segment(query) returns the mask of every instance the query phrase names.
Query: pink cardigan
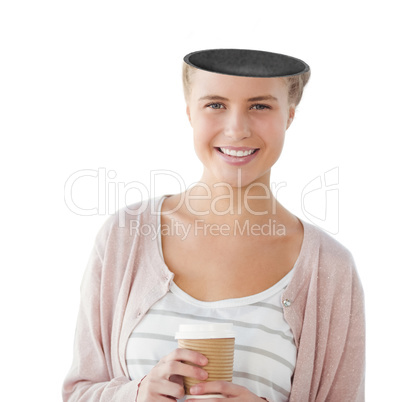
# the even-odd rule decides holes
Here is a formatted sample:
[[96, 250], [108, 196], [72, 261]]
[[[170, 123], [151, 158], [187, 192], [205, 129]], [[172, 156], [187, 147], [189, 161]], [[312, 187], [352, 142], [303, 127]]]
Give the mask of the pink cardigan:
[[[130, 381], [125, 359], [126, 346], [131, 332], [152, 305], [167, 293], [173, 276], [165, 264], [153, 235], [135, 235], [132, 230], [139, 224], [157, 228], [159, 224], [158, 216], [151, 211], [151, 202], [147, 209], [137, 216], [126, 213], [123, 222], [119, 222], [118, 214], [108, 219], [98, 234], [81, 287], [81, 303], [78, 317], [72, 366], [63, 384], [63, 401], [104, 401], [135, 402], [139, 380]], [[294, 275], [283, 296], [285, 318], [293, 330], [298, 353], [289, 402], [345, 402], [364, 401], [365, 341], [364, 301], [362, 288], [350, 253], [334, 239], [313, 225], [303, 222], [304, 238], [300, 254], [295, 266]], [[157, 203], [162, 202], [159, 198], [151, 201]], [[138, 205], [130, 208], [137, 209]]]

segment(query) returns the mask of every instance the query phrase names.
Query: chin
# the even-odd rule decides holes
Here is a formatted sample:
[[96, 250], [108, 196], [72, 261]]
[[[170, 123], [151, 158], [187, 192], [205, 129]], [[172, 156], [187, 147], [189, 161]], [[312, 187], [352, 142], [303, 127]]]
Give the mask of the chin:
[[269, 175], [266, 173], [259, 175], [251, 175], [247, 172], [242, 172], [240, 169], [240, 176], [237, 171], [237, 173], [229, 175], [223, 175], [221, 174], [217, 176], [217, 183], [224, 183], [234, 188], [246, 188], [253, 184], [260, 183], [269, 187]]

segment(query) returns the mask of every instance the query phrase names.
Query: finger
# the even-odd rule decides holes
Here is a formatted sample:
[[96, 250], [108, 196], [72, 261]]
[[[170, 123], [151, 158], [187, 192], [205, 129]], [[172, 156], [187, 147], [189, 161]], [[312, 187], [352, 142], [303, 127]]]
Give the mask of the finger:
[[171, 375], [169, 379], [172, 382], [179, 384], [181, 386], [183, 386], [184, 383], [183, 378], [182, 376], [176, 375]]
[[169, 361], [164, 364], [158, 366], [158, 375], [163, 378], [170, 380], [173, 378], [176, 378], [176, 376], [190, 377], [196, 379], [200, 381], [206, 380], [209, 374], [205, 370], [200, 367], [178, 361]]
[[[205, 402], [222, 402], [226, 400], [229, 400], [225, 397], [214, 397], [212, 394], [211, 397], [207, 398], [202, 398], [202, 401]], [[196, 398], [196, 399], [191, 398], [187, 398], [186, 401], [187, 402], [199, 402], [200, 399]], [[230, 397], [230, 402], [237, 402], [237, 401], [231, 398]], [[246, 402], [244, 401], [238, 401], [241, 402]]]
[[159, 380], [154, 378], [150, 378], [149, 381], [145, 381], [141, 384], [140, 391], [140, 395], [148, 395], [146, 401], [150, 400], [159, 400], [155, 398], [166, 397], [172, 397], [176, 399], [182, 398], [184, 395], [184, 388], [179, 384], [166, 380]]
[[[205, 397], [202, 398], [202, 402], [221, 402], [225, 401], [236, 402], [246, 402], [244, 401], [250, 402], [248, 401], [250, 400], [246, 399], [227, 397], [220, 394], [214, 394], [208, 395], [206, 393]], [[194, 399], [190, 397], [187, 397], [186, 402], [198, 402], [201, 400], [197, 398]]]
[[162, 395], [171, 399], [178, 399], [183, 398], [185, 394], [184, 389], [183, 387], [175, 383], [168, 381], [163, 383], [163, 390], [161, 393]]
[[176, 400], [178, 399], [177, 397], [167, 396], [158, 396], [158, 399], [156, 400], [163, 402], [161, 401], [166, 402], [172, 402], [172, 400]]
[[205, 356], [198, 352], [187, 349], [177, 348], [172, 352], [161, 360], [161, 363], [163, 363], [174, 360], [179, 361], [183, 361], [191, 363], [200, 366], [204, 366], [208, 363], [208, 359]]
[[195, 386], [191, 387], [190, 392], [192, 395], [211, 394], [221, 394], [228, 397], [235, 397], [240, 395], [245, 392], [245, 388], [241, 386], [234, 384], [230, 382], [222, 381], [213, 381], [209, 382], [201, 383], [195, 385]]

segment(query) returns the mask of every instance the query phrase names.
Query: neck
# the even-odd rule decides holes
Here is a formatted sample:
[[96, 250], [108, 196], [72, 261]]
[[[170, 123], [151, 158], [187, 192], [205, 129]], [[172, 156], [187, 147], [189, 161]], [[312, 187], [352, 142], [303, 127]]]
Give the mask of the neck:
[[231, 184], [210, 180], [204, 180], [205, 176], [185, 193], [185, 204], [189, 213], [197, 217], [201, 217], [205, 220], [228, 222], [235, 220], [247, 220], [258, 221], [262, 219], [273, 218], [277, 214], [280, 207], [270, 188], [269, 171], [263, 178], [243, 186], [239, 177], [236, 183]]

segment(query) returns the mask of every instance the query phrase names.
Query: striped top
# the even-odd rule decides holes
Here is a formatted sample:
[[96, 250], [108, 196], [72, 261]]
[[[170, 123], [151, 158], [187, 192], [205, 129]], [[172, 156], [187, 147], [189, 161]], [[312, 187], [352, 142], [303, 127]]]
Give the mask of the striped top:
[[281, 296], [293, 274], [293, 269], [283, 279], [267, 290], [251, 296], [212, 302], [204, 302], [193, 298], [182, 290], [172, 281], [169, 292], [151, 308], [134, 330], [129, 339], [126, 351], [126, 360], [131, 380], [142, 378], [157, 364], [159, 360], [177, 347], [175, 336], [180, 324], [193, 324], [209, 322], [233, 322], [236, 337], [235, 348], [233, 382], [246, 387], [257, 395], [267, 398], [271, 401], [280, 402], [288, 401], [291, 387], [291, 381], [296, 361], [296, 348], [291, 330], [284, 318]]
[[[156, 316], [146, 312], [169, 293], [169, 284], [175, 279], [161, 257], [154, 236], [134, 234], [131, 229], [137, 224], [157, 227], [157, 217], [154, 212], [161, 199], [150, 200], [145, 211], [133, 215], [126, 210], [109, 218], [98, 233], [81, 286], [81, 301], [78, 317], [72, 365], [63, 383], [63, 400], [78, 399], [85, 394], [85, 399], [100, 400], [130, 400], [137, 392], [140, 378], [130, 381], [126, 360], [127, 345], [133, 330], [145, 319]], [[323, 231], [302, 220], [304, 237], [299, 256], [293, 269], [292, 278], [282, 295], [287, 306], [283, 310], [283, 315], [290, 326], [297, 346], [297, 362], [293, 377], [290, 402], [315, 402], [364, 401], [365, 367], [365, 333], [364, 294], [353, 258], [349, 251], [332, 237]], [[264, 371], [256, 374], [245, 369], [236, 370], [256, 375], [279, 385], [266, 365]], [[258, 321], [261, 326], [272, 328], [266, 311]], [[129, 352], [129, 359], [153, 359], [151, 357], [133, 353]], [[129, 207], [132, 211], [138, 211], [144, 204], [138, 203]], [[257, 347], [246, 336], [243, 340], [247, 346]], [[233, 314], [233, 321], [241, 321], [237, 314]], [[282, 355], [279, 348], [271, 353]], [[170, 341], [169, 346], [173, 349], [177, 345]]]

